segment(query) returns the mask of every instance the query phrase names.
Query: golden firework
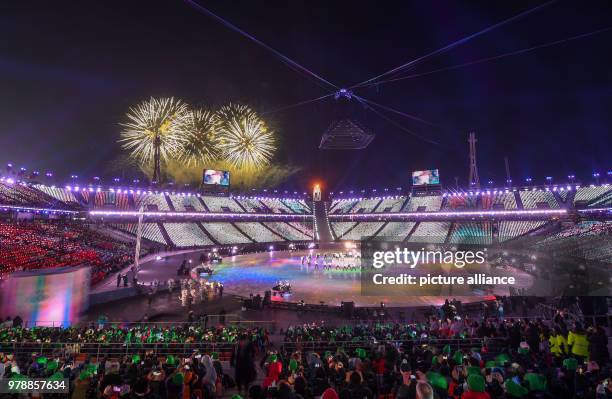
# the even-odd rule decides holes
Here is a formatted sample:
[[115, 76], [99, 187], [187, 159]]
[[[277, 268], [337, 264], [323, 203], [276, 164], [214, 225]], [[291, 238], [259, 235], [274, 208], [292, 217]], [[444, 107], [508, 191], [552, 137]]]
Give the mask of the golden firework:
[[124, 149], [130, 151], [130, 156], [145, 164], [149, 164], [155, 161], [155, 154], [158, 150], [160, 160], [166, 160], [171, 157], [178, 155], [185, 142], [186, 138], [177, 127], [183, 124], [189, 113], [187, 105], [180, 100], [173, 98], [151, 98], [142, 102], [134, 107], [131, 107], [126, 115], [128, 122], [120, 124], [123, 128], [119, 141]]
[[269, 164], [276, 149], [275, 133], [271, 130], [255, 111], [244, 105], [230, 104], [223, 107], [217, 112], [216, 125], [223, 159], [236, 168], [247, 169], [257, 169]]
[[183, 137], [182, 146], [180, 152], [179, 159], [189, 166], [196, 165], [200, 165], [213, 162], [220, 156], [221, 151], [219, 147], [219, 137], [216, 131], [216, 117], [214, 113], [204, 109], [196, 109], [188, 112], [187, 118], [182, 118], [177, 122], [175, 127]]

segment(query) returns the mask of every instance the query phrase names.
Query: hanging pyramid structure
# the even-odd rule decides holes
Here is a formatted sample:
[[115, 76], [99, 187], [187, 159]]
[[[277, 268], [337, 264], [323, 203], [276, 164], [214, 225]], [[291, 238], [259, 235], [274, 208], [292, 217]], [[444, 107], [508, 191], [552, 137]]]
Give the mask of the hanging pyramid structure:
[[370, 143], [374, 139], [375, 135], [367, 130], [359, 123], [352, 119], [340, 119], [332, 122], [329, 127], [322, 136], [319, 148], [322, 149], [343, 149], [345, 150], [360, 149], [366, 148]]

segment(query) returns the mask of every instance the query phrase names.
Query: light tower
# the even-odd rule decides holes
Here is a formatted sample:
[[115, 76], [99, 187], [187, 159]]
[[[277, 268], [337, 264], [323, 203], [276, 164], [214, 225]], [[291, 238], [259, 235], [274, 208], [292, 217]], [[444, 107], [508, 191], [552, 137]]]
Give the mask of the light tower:
[[509, 161], [507, 156], [504, 157], [506, 176], [506, 185], [508, 186], [512, 186], [512, 180], [510, 172]]
[[469, 146], [469, 161], [470, 165], [469, 176], [469, 188], [475, 188], [480, 189], [480, 183], [478, 174], [476, 152], [476, 144], [477, 140], [474, 132], [470, 132], [468, 140]]
[[157, 133], [154, 140], [154, 159], [152, 183], [155, 185], [159, 184], [161, 180], [161, 162], [160, 155], [161, 137]]

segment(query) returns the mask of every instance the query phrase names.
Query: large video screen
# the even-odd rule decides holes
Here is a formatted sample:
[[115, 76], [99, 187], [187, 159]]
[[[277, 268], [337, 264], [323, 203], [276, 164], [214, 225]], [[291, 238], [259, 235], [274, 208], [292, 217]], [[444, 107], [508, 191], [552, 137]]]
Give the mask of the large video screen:
[[439, 171], [438, 169], [430, 169], [432, 170], [412, 171], [412, 183], [414, 186], [427, 185], [436, 185], [440, 184]]
[[68, 327], [79, 319], [80, 314], [87, 309], [89, 296], [90, 276], [90, 267], [70, 268], [38, 270], [34, 271], [23, 271], [12, 273], [2, 287], [2, 302], [0, 308], [0, 316], [3, 320], [7, 317], [14, 317], [18, 315], [30, 325], [49, 326], [61, 326]]
[[207, 185], [211, 185], [228, 186], [230, 185], [230, 171], [221, 171], [209, 169], [205, 169], [203, 175], [203, 183]]

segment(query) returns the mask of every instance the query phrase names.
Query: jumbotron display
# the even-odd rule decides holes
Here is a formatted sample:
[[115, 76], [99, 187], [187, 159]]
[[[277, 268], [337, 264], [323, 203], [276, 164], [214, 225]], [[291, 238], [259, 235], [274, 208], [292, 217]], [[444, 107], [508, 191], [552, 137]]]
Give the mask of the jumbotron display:
[[436, 185], [440, 184], [439, 171], [438, 169], [433, 169], [429, 170], [413, 171], [412, 174], [412, 183], [414, 186], [431, 185]]
[[205, 169], [203, 173], [203, 184], [208, 185], [215, 185], [222, 186], [226, 187], [230, 185], [230, 171], [222, 171], [210, 169]]

